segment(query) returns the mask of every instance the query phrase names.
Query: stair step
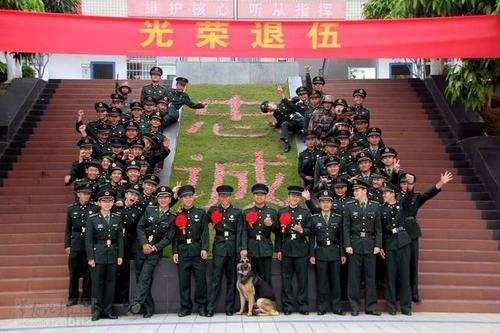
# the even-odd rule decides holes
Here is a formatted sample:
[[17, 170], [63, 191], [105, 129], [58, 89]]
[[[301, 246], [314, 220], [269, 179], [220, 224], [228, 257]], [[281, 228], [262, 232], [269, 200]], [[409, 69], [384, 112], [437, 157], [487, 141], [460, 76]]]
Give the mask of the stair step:
[[419, 266], [419, 270], [422, 272], [447, 273], [458, 273], [491, 274], [500, 275], [500, 263], [496, 262], [484, 262], [454, 261], [432, 260], [421, 260]]
[[2, 286], [2, 290], [15, 291], [34, 291], [41, 290], [39, 291], [54, 289], [63, 289], [68, 288], [69, 282], [67, 277], [36, 277], [32, 278], [0, 278], [0, 283]]
[[481, 274], [459, 273], [431, 273], [423, 272], [419, 274], [419, 283], [422, 285], [431, 285], [439, 281], [440, 284], [445, 285], [452, 285], [459, 286], [457, 285], [474, 286], [489, 286], [498, 287], [500, 282], [500, 275], [496, 274]]
[[[500, 262], [500, 251], [469, 250], [465, 251], [461, 250], [438, 250], [434, 249], [430, 250], [422, 249], [420, 251], [420, 256], [421, 260], [445, 260], [466, 261], [483, 261]], [[496, 278], [500, 280], [500, 275]]]
[[68, 280], [68, 269], [67, 265], [48, 265], [46, 266], [39, 266], [35, 268], [28, 266], [6, 266], [0, 267], [0, 279], [26, 278], [27, 277], [31, 278], [54, 277], [64, 277]]
[[445, 285], [420, 285], [419, 291], [423, 299], [453, 299], [488, 300], [497, 301], [495, 300], [500, 300], [500, 287], [496, 286], [467, 286], [459, 285], [461, 286]]
[[499, 245], [498, 241], [494, 240], [473, 240], [453, 239], [441, 238], [429, 239], [424, 237], [420, 239], [420, 249], [441, 249], [445, 250], [449, 249], [466, 250], [475, 249], [479, 249], [487, 251], [497, 251]]

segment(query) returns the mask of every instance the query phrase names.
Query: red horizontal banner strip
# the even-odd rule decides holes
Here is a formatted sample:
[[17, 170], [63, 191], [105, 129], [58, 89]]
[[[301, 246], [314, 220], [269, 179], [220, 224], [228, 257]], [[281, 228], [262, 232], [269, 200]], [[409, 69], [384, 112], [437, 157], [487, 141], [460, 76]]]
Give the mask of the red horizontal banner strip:
[[187, 20], [104, 17], [0, 10], [0, 50], [7, 51], [45, 53], [132, 55], [155, 56], [249, 57], [333, 58], [495, 58], [500, 56], [500, 15], [409, 19], [312, 22], [308, 21], [278, 22], [226, 21], [203, 21]]

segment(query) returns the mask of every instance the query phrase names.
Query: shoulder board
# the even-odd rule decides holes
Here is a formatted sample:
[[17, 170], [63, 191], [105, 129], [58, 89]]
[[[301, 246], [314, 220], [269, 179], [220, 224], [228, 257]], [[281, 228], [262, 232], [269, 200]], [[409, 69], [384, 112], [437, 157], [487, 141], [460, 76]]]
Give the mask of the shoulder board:
[[121, 216], [121, 212], [112, 212], [111, 215], [114, 216]]
[[76, 202], [71, 204], [67, 207], [72, 207], [77, 206], [77, 205], [78, 204]]
[[353, 200], [351, 200], [346, 202], [345, 201], [345, 205], [348, 205], [353, 204], [357, 201]]
[[373, 200], [369, 200], [370, 202], [376, 204], [380, 205], [381, 204], [377, 201]]
[[99, 213], [94, 213], [96, 214], [91, 214], [87, 217], [94, 217], [99, 215]]
[[315, 213], [317, 214], [313, 214], [312, 217], [320, 217], [321, 216], [320, 213]]

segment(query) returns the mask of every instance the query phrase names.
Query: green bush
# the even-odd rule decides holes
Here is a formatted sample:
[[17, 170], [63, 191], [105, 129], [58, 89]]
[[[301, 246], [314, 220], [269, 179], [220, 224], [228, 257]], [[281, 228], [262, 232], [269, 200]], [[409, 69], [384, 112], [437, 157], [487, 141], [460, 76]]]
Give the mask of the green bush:
[[22, 77], [25, 78], [35, 78], [35, 70], [31, 67], [27, 65], [23, 65], [22, 68]]

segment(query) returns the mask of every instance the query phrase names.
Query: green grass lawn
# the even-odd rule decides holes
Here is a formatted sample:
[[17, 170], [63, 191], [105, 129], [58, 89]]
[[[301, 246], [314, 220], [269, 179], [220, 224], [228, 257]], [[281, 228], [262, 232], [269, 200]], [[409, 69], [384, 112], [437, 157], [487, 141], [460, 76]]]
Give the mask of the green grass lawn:
[[[188, 171], [181, 171], [191, 167], [200, 169], [196, 184], [197, 197], [195, 204], [199, 207], [207, 208], [214, 188], [216, 163], [226, 164], [223, 169], [230, 174], [221, 179], [223, 183], [232, 185], [237, 193], [238, 185], [237, 175], [247, 180], [242, 189], [245, 193], [242, 198], [234, 198], [233, 202], [235, 206], [242, 208], [252, 203], [251, 186], [257, 182], [255, 165], [256, 152], [262, 152], [264, 164], [264, 176], [267, 184], [271, 185], [275, 180], [281, 181], [280, 185], [276, 188], [275, 197], [283, 202], [287, 196], [286, 186], [293, 184], [300, 184], [300, 179], [297, 173], [297, 152], [294, 144], [292, 151], [286, 154], [282, 153], [283, 145], [276, 130], [267, 126], [267, 122], [275, 119], [271, 116], [244, 116], [250, 114], [260, 115], [259, 105], [241, 105], [242, 116], [240, 121], [231, 121], [229, 105], [219, 104], [209, 104], [206, 115], [198, 115], [195, 110], [184, 107], [170, 184], [174, 185], [178, 180], [185, 184], [188, 180]], [[207, 99], [212, 100], [228, 100], [236, 94], [243, 101], [253, 102], [265, 100], [279, 101], [275, 85], [256, 84], [252, 85], [204, 85], [190, 85], [187, 90], [191, 98], [195, 102]], [[241, 135], [256, 134], [263, 135], [259, 137], [226, 137], [216, 136], [212, 130], [217, 123], [220, 127], [220, 134]], [[205, 122], [195, 134], [186, 132], [195, 122]], [[203, 160], [193, 160], [192, 156], [202, 156]], [[279, 202], [268, 204], [276, 208]], [[224, 115], [209, 115], [215, 113]], [[170, 248], [166, 254], [170, 255]], [[172, 209], [177, 210], [178, 205]]]

